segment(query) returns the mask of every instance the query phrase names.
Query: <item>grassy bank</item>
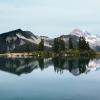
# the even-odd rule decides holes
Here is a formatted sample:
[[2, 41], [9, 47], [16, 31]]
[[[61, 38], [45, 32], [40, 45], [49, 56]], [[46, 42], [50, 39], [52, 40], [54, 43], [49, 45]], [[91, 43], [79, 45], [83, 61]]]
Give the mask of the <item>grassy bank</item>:
[[38, 51], [27, 53], [28, 52], [20, 53], [12, 53], [0, 54], [0, 57], [17, 58], [28, 58], [29, 57], [42, 58], [57, 57], [62, 57], [60, 56], [65, 57], [91, 57], [100, 56], [100, 52], [96, 52], [96, 53], [93, 51], [86, 51], [72, 50], [68, 50], [66, 51], [61, 51], [56, 53], [52, 52], [48, 51], [50, 52], [46, 51]]
[[72, 50], [66, 50], [68, 51], [63, 51], [59, 53], [53, 53], [53, 57], [58, 56], [71, 57], [95, 57], [96, 55], [97, 54], [93, 51], [89, 50], [90, 51], [86, 51]]

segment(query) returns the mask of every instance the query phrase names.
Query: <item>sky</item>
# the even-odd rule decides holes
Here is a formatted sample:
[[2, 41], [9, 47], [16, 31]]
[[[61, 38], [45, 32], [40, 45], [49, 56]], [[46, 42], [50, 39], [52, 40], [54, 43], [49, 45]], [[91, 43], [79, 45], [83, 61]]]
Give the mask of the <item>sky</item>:
[[59, 35], [67, 34], [73, 30], [74, 29], [78, 29], [85, 30], [93, 34], [100, 34], [100, 0], [0, 0], [0, 33], [2, 33], [13, 30], [18, 29], [27, 30], [32, 32], [37, 35], [43, 35], [51, 37], [61, 36]]

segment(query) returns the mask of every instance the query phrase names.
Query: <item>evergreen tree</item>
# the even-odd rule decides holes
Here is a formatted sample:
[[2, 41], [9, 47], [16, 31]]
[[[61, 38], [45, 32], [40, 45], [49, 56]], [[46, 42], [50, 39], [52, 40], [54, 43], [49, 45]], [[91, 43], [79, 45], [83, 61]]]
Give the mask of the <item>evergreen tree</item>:
[[83, 37], [80, 37], [79, 40], [79, 48], [81, 51], [84, 47], [84, 46], [83, 43], [84, 45], [83, 41]]
[[65, 43], [63, 39], [59, 38], [55, 38], [54, 40], [53, 47], [54, 48], [52, 48], [54, 52], [64, 51], [65, 49]]
[[80, 37], [79, 40], [79, 49], [82, 50], [89, 50], [90, 49], [88, 41], [87, 43], [84, 37]]
[[80, 51], [83, 47], [82, 46], [82, 37], [80, 37], [79, 40], [79, 49]]
[[73, 49], [73, 44], [72, 39], [73, 38], [69, 37], [69, 49]]
[[58, 38], [55, 38], [54, 40], [53, 47], [54, 48], [52, 48], [54, 52], [58, 52], [59, 46], [59, 42]]
[[86, 45], [86, 50], [90, 50], [89, 42], [87, 42]]
[[38, 45], [38, 50], [40, 51], [44, 51], [44, 40], [42, 38], [40, 42]]
[[64, 51], [65, 49], [65, 43], [63, 39], [61, 37], [59, 40], [59, 51]]
[[21, 48], [18, 48], [17, 51], [19, 49], [20, 52], [20, 50], [30, 53], [28, 52], [33, 52], [34, 51], [33, 44], [28, 42], [27, 43], [21, 46]]

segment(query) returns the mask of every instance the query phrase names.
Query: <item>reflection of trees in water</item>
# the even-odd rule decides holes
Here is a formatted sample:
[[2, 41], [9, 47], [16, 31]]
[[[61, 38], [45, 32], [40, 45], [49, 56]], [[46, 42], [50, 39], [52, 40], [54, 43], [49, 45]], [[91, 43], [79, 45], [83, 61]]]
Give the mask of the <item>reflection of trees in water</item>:
[[74, 59], [70, 58], [65, 58], [67, 59], [63, 58], [57, 57], [56, 58], [50, 59], [42, 59], [42, 58], [37, 60], [35, 59], [29, 58], [31, 59], [12, 59], [8, 58], [10, 59], [4, 58], [0, 59], [0, 70], [1, 70], [12, 73], [19, 75], [21, 75], [23, 73], [29, 73], [38, 68], [42, 69], [40, 70], [45, 70], [43, 69], [47, 68], [51, 65], [55, 66], [54, 67], [55, 72], [58, 72], [56, 73], [60, 72], [62, 74], [64, 70], [69, 70], [69, 72], [70, 72], [74, 75], [78, 75], [82, 73], [86, 72], [86, 66], [88, 66], [89, 60], [90, 59], [84, 58], [76, 58], [78, 59], [74, 58], [76, 59], [72, 58]]
[[65, 61], [66, 60], [62, 58], [62, 59], [57, 57], [56, 58], [52, 58], [54, 59], [52, 60], [54, 65], [54, 67], [55, 72], [59, 73], [57, 72], [63, 73], [63, 68]]
[[44, 59], [40, 58], [42, 59], [38, 59], [40, 69], [43, 70], [44, 68]]
[[39, 67], [41, 70], [45, 70], [43, 69], [50, 67], [48, 66], [52, 65], [52, 59], [50, 58], [45, 59], [41, 58], [40, 58], [36, 61], [38, 61]]
[[55, 72], [59, 73], [57, 72], [63, 73], [63, 69], [64, 71], [65, 69], [70, 71], [68, 72], [70, 72], [75, 75], [78, 75], [85, 72], [86, 70], [86, 66], [88, 65], [89, 61], [89, 59], [81, 58], [74, 59], [73, 57], [73, 59], [67, 58], [68, 59], [60, 58], [53, 58], [53, 60], [54, 68]]
[[85, 72], [86, 70], [86, 66], [88, 65], [89, 61], [89, 59], [85, 58], [79, 58], [75, 59], [70, 59], [68, 60], [69, 70], [72, 74], [77, 75], [78, 75]]
[[88, 66], [89, 60], [90, 59], [81, 59], [83, 58], [79, 59], [79, 60], [78, 64], [79, 62], [78, 66], [79, 64], [79, 69], [80, 73], [84, 73], [86, 70], [86, 66]]

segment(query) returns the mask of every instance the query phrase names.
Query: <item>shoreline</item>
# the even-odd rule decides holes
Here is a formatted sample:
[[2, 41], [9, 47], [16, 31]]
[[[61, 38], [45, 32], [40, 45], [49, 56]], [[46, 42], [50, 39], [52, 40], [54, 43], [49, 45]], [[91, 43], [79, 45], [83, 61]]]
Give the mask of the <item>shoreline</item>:
[[64, 52], [56, 53], [52, 52], [38, 51], [37, 52], [33, 52], [27, 53], [29, 52], [19, 53], [8, 53], [0, 54], [0, 58], [33, 58], [31, 57], [39, 58], [43, 58], [56, 57], [100, 57], [100, 52], [95, 52], [95, 54], [90, 53], [92, 54], [88, 53], [90, 52], [85, 53], [87, 52], [73, 52], [75, 53], [72, 52], [68, 53]]
[[0, 58], [4, 57], [7, 58], [23, 58], [32, 57], [34, 55], [31, 53], [3, 53], [5, 54], [0, 54]]

